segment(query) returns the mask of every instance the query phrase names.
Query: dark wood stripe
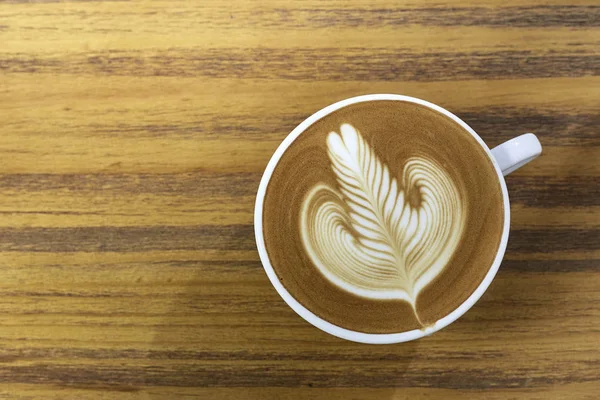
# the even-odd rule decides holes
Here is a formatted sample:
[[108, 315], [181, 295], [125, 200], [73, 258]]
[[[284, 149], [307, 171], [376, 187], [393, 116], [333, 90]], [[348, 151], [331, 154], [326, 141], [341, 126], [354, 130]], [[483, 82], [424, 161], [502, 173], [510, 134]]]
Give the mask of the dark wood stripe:
[[[156, 286], [157, 293], [140, 294], [136, 289], [105, 295], [97, 294], [103, 289], [99, 287], [88, 289], [70, 290], [62, 295], [59, 291], [43, 290], [32, 292], [24, 291], [2, 292], [0, 298], [3, 302], [3, 310], [10, 309], [12, 315], [31, 316], [30, 321], [36, 321], [36, 316], [43, 315], [50, 318], [56, 317], [58, 322], [65, 318], [83, 316], [74, 325], [100, 329], [108, 328], [144, 326], [148, 329], [152, 326], [170, 329], [175, 327], [169, 317], [178, 318], [195, 317], [189, 324], [176, 324], [181, 327], [195, 327], [202, 326], [207, 329], [221, 329], [225, 324], [233, 329], [258, 329], [267, 327], [290, 328], [305, 328], [307, 323], [295, 315], [270, 284], [264, 272], [260, 271], [254, 278], [255, 284], [233, 280], [223, 284], [208, 281], [201, 284], [190, 284], [188, 292], [172, 293], [161, 293], [160, 287]], [[164, 321], [159, 323], [144, 323], [143, 318], [150, 317]], [[25, 305], [17, 311], [10, 305], [22, 301]], [[164, 303], [172, 304], [174, 308], [165, 312]], [[98, 317], [104, 321], [85, 320], [85, 317]], [[57, 322], [52, 325], [70, 326], [69, 321], [63, 324]], [[151, 308], [139, 307], [139, 304], [148, 304]], [[248, 315], [258, 319], [249, 322]], [[224, 322], [230, 316], [234, 321]], [[96, 304], [104, 304], [99, 308], [95, 308]], [[63, 305], [76, 302], [74, 306]], [[36, 322], [26, 325], [35, 326]], [[238, 293], [242, 288], [245, 293]], [[197, 322], [200, 315], [203, 319]], [[212, 321], [217, 317], [217, 322]], [[0, 334], [0, 340], [4, 339]]]
[[[103, 197], [150, 194], [164, 196], [187, 196], [211, 199], [220, 198], [255, 197], [262, 173], [214, 173], [201, 171], [194, 173], [170, 174], [20, 174], [0, 175], [0, 191], [23, 193], [47, 192], [60, 190], [71, 192], [75, 195], [98, 193]], [[560, 207], [567, 203], [571, 207], [600, 206], [600, 178], [595, 176], [524, 176], [514, 175], [506, 178], [511, 204], [541, 208]], [[37, 211], [29, 209], [23, 213], [90, 215], [98, 212], [91, 210], [85, 212], [41, 209]], [[20, 213], [21, 211], [7, 209], [6, 204], [2, 213]], [[254, 212], [247, 206], [240, 206], [240, 211]]]
[[158, 52], [149, 56], [140, 53], [117, 51], [89, 54], [70, 54], [59, 57], [43, 54], [37, 56], [0, 54], [0, 71], [16, 73], [49, 73], [118, 76], [179, 76], [221, 78], [280, 79], [311, 81], [440, 81], [454, 80], [563, 77], [578, 77], [600, 74], [600, 56], [595, 52], [580, 50], [568, 52], [562, 51], [550, 51], [539, 53], [526, 50], [520, 51], [434, 52], [414, 53], [401, 48], [303, 48], [205, 49], [181, 48]]
[[600, 259], [589, 259], [587, 260], [503, 260], [501, 267], [501, 271], [508, 271], [528, 273], [562, 273], [585, 272], [600, 272]]
[[146, 227], [92, 227], [70, 228], [0, 228], [0, 251], [64, 252], [133, 252], [163, 250], [255, 250], [254, 232], [252, 225], [203, 225], [195, 227], [154, 226]]
[[[125, 268], [133, 269], [138, 268], [146, 268], [151, 267], [157, 270], [172, 269], [186, 269], [201, 270], [208, 273], [217, 273], [223, 277], [231, 275], [239, 277], [245, 275], [252, 275], [258, 271], [262, 272], [263, 268], [260, 260], [233, 260], [229, 259], [211, 260], [195, 260], [177, 259], [177, 255], [173, 255], [173, 257], [165, 261], [118, 261], [120, 262], [96, 260], [92, 262], [75, 263], [71, 262], [67, 263], [53, 263], [54, 260], [49, 260], [43, 264], [44, 269], [60, 272], [71, 271], [71, 268], [78, 268], [87, 267], [93, 264], [94, 272], [116, 270], [121, 271]], [[25, 267], [40, 267], [36, 264], [29, 264], [26, 260], [22, 260], [19, 265]]]
[[539, 136], [544, 146], [553, 145], [580, 145], [600, 146], [600, 134], [598, 130], [600, 123], [600, 113], [568, 112], [557, 110], [548, 110], [528, 108], [498, 107], [491, 107], [481, 110], [451, 110], [470, 126], [492, 147], [512, 138], [523, 132], [534, 132]]
[[[162, 250], [251, 250], [255, 249], [253, 225], [203, 225], [189, 227], [171, 226], [125, 227], [33, 228], [0, 228], [0, 251], [63, 252], [132, 252]], [[546, 229], [526, 229], [512, 230], [507, 252], [523, 253], [542, 252], [578, 251], [596, 250], [600, 241], [600, 229], [571, 229], [554, 227]]]
[[89, 359], [100, 360], [123, 359], [176, 360], [219, 361], [231, 361], [235, 360], [252, 361], [276, 361], [280, 360], [309, 361], [385, 361], [464, 360], [473, 360], [483, 357], [487, 359], [503, 358], [503, 354], [499, 351], [492, 350], [474, 351], [449, 351], [442, 354], [435, 352], [428, 354], [408, 354], [401, 352], [360, 351], [349, 351], [342, 348], [332, 348], [327, 351], [313, 351], [307, 350], [300, 353], [292, 353], [267, 350], [257, 352], [248, 350], [230, 351], [201, 351], [179, 350], [153, 350], [121, 349], [117, 350], [109, 349], [63, 348], [10, 348], [0, 350], [0, 361], [9, 360], [26, 359], [30, 360], [50, 358], [51, 357], [69, 359]]
[[[285, 8], [264, 6], [245, 9], [225, 9], [207, 10], [201, 6], [188, 6], [187, 13], [201, 23], [223, 26], [225, 22], [242, 21], [245, 28], [264, 29], [268, 30], [281, 28], [299, 30], [309, 30], [331, 28], [366, 28], [399, 27], [417, 25], [445, 27], [460, 26], [475, 26], [501, 28], [532, 28], [555, 27], [590, 28], [600, 26], [600, 7], [593, 5], [542, 5], [495, 7], [449, 7], [445, 6], [409, 8], [405, 7], [352, 7], [344, 8], [306, 7], [296, 8], [291, 4]], [[6, 4], [50, 3], [112, 2], [125, 0], [4, 0]], [[183, 20], [176, 10], [164, 10], [163, 16], [166, 21]], [[82, 18], [89, 18], [91, 13], [78, 10]]]
[[40, 363], [33, 365], [7, 365], [0, 368], [0, 381], [7, 383], [52, 384], [67, 386], [74, 382], [78, 385], [129, 385], [133, 386], [216, 387], [354, 387], [359, 383], [361, 387], [394, 387], [398, 388], [409, 387], [463, 389], [531, 388], [596, 381], [600, 378], [599, 370], [592, 368], [582, 369], [578, 361], [565, 360], [559, 368], [549, 369], [534, 365], [528, 367], [526, 373], [519, 368], [479, 366], [473, 362], [471, 367], [458, 367], [450, 372], [445, 366], [433, 365], [426, 369], [407, 368], [408, 362], [380, 362], [371, 365], [348, 363], [315, 362], [307, 365], [292, 360], [287, 362], [283, 360], [253, 364], [214, 363], [210, 364], [193, 363], [172, 365], [125, 366], [118, 363], [105, 365], [74, 364], [70, 365]]
[[550, 176], [506, 176], [506, 181], [512, 205], [521, 205], [544, 208], [557, 207], [568, 205], [568, 207], [583, 207], [600, 206], [600, 177], [594, 176], [570, 176], [557, 178]]
[[391, 7], [363, 8], [356, 7], [348, 8], [318, 8], [257, 10], [249, 18], [249, 23], [269, 27], [293, 27], [297, 29], [341, 27], [373, 28], [378, 27], [394, 27], [410, 25], [445, 26], [528, 27], [570, 27], [579, 28], [600, 26], [600, 7], [591, 5], [586, 6], [554, 5], [538, 5], [532, 6], [498, 7], [433, 7], [413, 8]]
[[507, 253], [548, 253], [560, 251], [590, 251], [597, 250], [600, 242], [600, 229], [574, 229], [553, 228], [549, 229], [529, 229], [511, 230], [507, 249]]
[[[95, 261], [91, 263], [66, 265], [62, 264], [45, 263], [43, 268], [61, 271], [68, 271], [72, 268], [87, 267], [93, 265], [94, 271], [123, 270], [123, 268], [152, 267], [163, 270], [167, 268], [172, 269], [191, 269], [208, 273], [215, 273], [224, 278], [231, 275], [238, 278], [242, 276], [254, 276], [262, 274], [264, 268], [259, 260], [179, 260], [175, 259], [165, 261], [149, 261], [141, 263], [136, 261], [119, 263]], [[600, 259], [579, 260], [575, 259], [553, 260], [518, 260], [504, 259], [501, 267], [503, 271], [530, 273], [552, 273], [575, 272], [600, 272]], [[20, 266], [27, 267], [28, 263], [24, 262]], [[6, 296], [6, 290], [1, 293]]]

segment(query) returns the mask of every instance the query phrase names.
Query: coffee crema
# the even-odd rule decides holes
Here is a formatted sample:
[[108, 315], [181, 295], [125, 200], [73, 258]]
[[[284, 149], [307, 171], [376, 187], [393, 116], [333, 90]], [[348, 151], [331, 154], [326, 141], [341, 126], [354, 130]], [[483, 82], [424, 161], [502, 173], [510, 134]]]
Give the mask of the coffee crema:
[[377, 100], [352, 104], [335, 111], [310, 125], [287, 149], [276, 166], [267, 187], [263, 207], [263, 234], [269, 259], [279, 279], [292, 296], [314, 314], [341, 327], [365, 333], [393, 333], [422, 328], [433, 323], [453, 311], [469, 297], [481, 282], [492, 264], [502, 236], [504, 214], [501, 187], [492, 162], [473, 136], [453, 120], [427, 107], [406, 101]]

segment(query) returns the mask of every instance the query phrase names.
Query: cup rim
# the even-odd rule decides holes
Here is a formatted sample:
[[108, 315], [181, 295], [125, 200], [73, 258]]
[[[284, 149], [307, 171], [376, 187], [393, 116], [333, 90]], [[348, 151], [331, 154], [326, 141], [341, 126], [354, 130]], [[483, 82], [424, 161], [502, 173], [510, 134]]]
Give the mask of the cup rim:
[[[479, 135], [468, 125], [458, 117], [449, 111], [437, 105], [418, 98], [396, 94], [370, 94], [347, 98], [325, 107], [308, 117], [289, 133], [273, 154], [265, 169], [258, 188], [254, 212], [254, 226], [256, 243], [262, 265], [271, 283], [282, 298], [297, 314], [309, 323], [327, 333], [340, 338], [356, 342], [372, 344], [385, 344], [405, 342], [421, 338], [432, 334], [451, 324], [467, 312], [479, 299], [490, 285], [498, 270], [504, 255], [508, 241], [510, 222], [510, 206], [508, 193], [504, 177], [500, 168], [488, 147]], [[443, 114], [452, 119], [472, 135], [484, 150], [495, 169], [500, 184], [503, 197], [504, 215], [503, 232], [496, 256], [484, 279], [467, 299], [450, 313], [438, 320], [430, 327], [395, 333], [386, 333], [382, 334], [361, 332], [352, 330], [338, 326], [318, 316], [309, 310], [291, 295], [279, 280], [267, 254], [263, 232], [262, 222], [264, 199], [267, 187], [276, 166], [285, 152], [298, 137], [312, 124], [324, 117], [339, 109], [355, 103], [386, 100], [410, 102], [427, 107]]]

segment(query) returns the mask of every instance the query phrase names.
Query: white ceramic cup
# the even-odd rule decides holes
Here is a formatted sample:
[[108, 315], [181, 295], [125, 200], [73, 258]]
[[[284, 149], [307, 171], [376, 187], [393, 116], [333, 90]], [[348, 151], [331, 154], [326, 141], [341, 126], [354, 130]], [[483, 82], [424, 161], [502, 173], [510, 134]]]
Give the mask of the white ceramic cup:
[[[255, 204], [254, 226], [259, 255], [268, 277], [279, 294], [294, 311], [311, 324], [328, 333], [341, 338], [357, 342], [376, 344], [398, 343], [417, 339], [431, 334], [445, 327], [456, 320], [468, 311], [484, 293], [491, 283], [498, 270], [505, 251], [509, 234], [510, 220], [510, 205], [504, 176], [521, 167], [541, 154], [541, 145], [536, 136], [530, 132], [514, 138], [490, 150], [478, 134], [458, 117], [441, 107], [423, 100], [407, 96], [391, 94], [374, 94], [350, 98], [325, 107], [305, 120], [288, 135], [277, 149], [268, 164], [260, 183]], [[262, 217], [264, 198], [269, 181], [278, 162], [286, 150], [310, 125], [333, 112], [352, 103], [387, 100], [411, 102], [428, 107], [451, 118], [473, 136], [485, 151], [495, 168], [502, 192], [505, 214], [502, 236], [494, 261], [483, 280], [467, 300], [450, 313], [436, 322], [430, 327], [397, 333], [375, 334], [360, 332], [342, 328], [319, 317], [300, 304], [285, 288], [279, 281], [267, 254], [262, 226]]]

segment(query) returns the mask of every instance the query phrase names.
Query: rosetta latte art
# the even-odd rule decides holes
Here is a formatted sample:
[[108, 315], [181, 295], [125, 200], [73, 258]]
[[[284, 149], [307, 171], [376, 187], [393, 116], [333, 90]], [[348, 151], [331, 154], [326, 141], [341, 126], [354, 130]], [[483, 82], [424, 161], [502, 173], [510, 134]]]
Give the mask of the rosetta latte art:
[[[360, 296], [373, 299], [399, 299], [409, 302], [417, 318], [416, 301], [419, 292], [439, 275], [451, 258], [457, 247], [464, 228], [466, 213], [459, 190], [451, 178], [437, 162], [423, 157], [413, 157], [407, 160], [397, 179], [379, 159], [371, 147], [353, 126], [344, 123], [340, 130], [341, 134], [332, 131], [327, 138], [328, 153], [333, 171], [337, 178], [337, 189], [321, 183], [313, 187], [304, 200], [301, 212], [301, 235], [304, 247], [313, 263], [329, 281], [343, 289]], [[417, 204], [411, 204], [410, 198], [418, 198]]]

